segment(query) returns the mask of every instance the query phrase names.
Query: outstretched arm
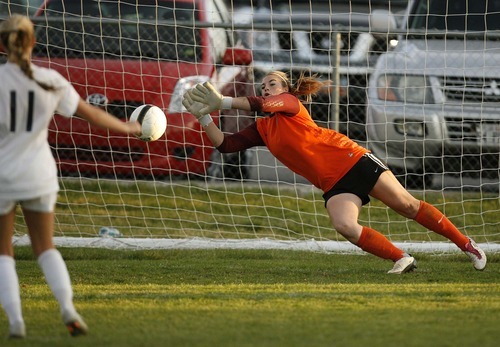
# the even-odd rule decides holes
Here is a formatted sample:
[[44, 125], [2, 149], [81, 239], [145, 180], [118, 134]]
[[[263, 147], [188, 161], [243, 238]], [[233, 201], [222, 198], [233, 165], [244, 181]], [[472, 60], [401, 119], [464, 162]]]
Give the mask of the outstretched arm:
[[228, 135], [224, 135], [222, 132], [212, 120], [208, 125], [203, 127], [204, 130], [214, 146], [222, 153], [232, 153], [241, 151], [254, 146], [263, 146], [265, 144], [257, 130], [256, 124], [254, 123], [246, 128], [234, 134]]
[[203, 127], [204, 130], [211, 141], [214, 147], [218, 147], [223, 143], [224, 139], [224, 135], [222, 132], [212, 120], [208, 125]]
[[203, 84], [199, 84], [188, 92], [193, 101], [204, 104], [200, 111], [203, 114], [208, 114], [214, 111], [224, 109], [236, 109], [249, 111], [251, 110], [251, 106], [246, 97], [237, 97], [239, 98], [226, 97], [220, 94], [213, 86], [210, 82], [206, 82]]
[[91, 125], [117, 132], [134, 135], [140, 135], [142, 130], [141, 125], [137, 122], [122, 122], [117, 118], [106, 112], [100, 108], [94, 106], [87, 103], [82, 99], [80, 99], [77, 106], [76, 114], [82, 118], [88, 121]]
[[[220, 107], [228, 108], [232, 108], [244, 110], [250, 110], [250, 104], [246, 97], [232, 98], [226, 98], [212, 88], [210, 94], [200, 94], [200, 91], [195, 92], [196, 87], [184, 94], [182, 103], [187, 110], [197, 118], [214, 146], [222, 152], [234, 152], [255, 146], [264, 144], [256, 128], [251, 126], [243, 130], [236, 134], [225, 136], [213, 121], [212, 118], [208, 112], [212, 112], [216, 110]], [[205, 87], [201, 86], [203, 90], [208, 91]], [[203, 100], [203, 102], [194, 100]], [[194, 96], [197, 92], [198, 96]]]
[[214, 122], [210, 114], [204, 112], [207, 106], [207, 105], [193, 100], [192, 93], [193, 88], [184, 94], [182, 102], [183, 106], [192, 114], [197, 118], [199, 122], [211, 141], [214, 147], [218, 147], [224, 140], [224, 135]]

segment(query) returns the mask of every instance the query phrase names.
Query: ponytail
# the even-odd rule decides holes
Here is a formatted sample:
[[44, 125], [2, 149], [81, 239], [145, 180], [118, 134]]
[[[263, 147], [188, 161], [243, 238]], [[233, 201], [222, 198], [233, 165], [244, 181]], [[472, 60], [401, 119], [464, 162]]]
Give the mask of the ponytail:
[[303, 70], [297, 80], [293, 85], [286, 73], [279, 71], [273, 71], [267, 74], [269, 75], [274, 75], [278, 77], [282, 81], [283, 87], [288, 87], [289, 92], [294, 95], [300, 99], [305, 103], [312, 103], [312, 96], [316, 95], [322, 88], [327, 87], [330, 83], [330, 81], [318, 81], [318, 75], [316, 74], [307, 77]]
[[54, 87], [38, 81], [34, 79], [31, 64], [31, 57], [32, 45], [34, 38], [34, 28], [33, 24], [29, 18], [21, 15], [13, 15], [0, 24], [0, 39], [8, 56], [9, 61], [18, 65], [23, 73], [31, 80], [35, 81], [39, 86], [46, 90], [54, 90]]

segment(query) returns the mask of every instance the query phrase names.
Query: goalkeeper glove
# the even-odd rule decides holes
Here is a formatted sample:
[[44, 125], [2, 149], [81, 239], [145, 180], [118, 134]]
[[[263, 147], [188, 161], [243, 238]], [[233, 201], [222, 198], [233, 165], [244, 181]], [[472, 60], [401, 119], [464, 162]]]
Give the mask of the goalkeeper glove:
[[216, 90], [211, 83], [207, 81], [203, 85], [199, 84], [194, 88], [192, 90], [190, 96], [194, 101], [199, 102], [205, 104], [205, 107], [199, 110], [204, 114], [208, 114], [216, 110], [225, 109], [231, 109], [232, 99], [231, 97], [225, 97]]
[[208, 114], [202, 112], [202, 109], [206, 107], [206, 105], [202, 103], [193, 100], [192, 95], [192, 89], [184, 94], [182, 102], [183, 106], [192, 114], [194, 115], [203, 127], [206, 127], [209, 123], [213, 121], [212, 117]]

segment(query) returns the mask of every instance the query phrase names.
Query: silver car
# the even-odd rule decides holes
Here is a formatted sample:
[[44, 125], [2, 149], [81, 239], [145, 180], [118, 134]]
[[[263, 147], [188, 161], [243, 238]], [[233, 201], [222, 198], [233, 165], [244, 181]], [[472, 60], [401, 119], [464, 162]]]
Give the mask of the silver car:
[[394, 49], [382, 55], [379, 59], [369, 81], [367, 101], [367, 146], [380, 158], [386, 161], [396, 174], [400, 174], [407, 187], [420, 188], [430, 184], [433, 175], [442, 173], [465, 176], [480, 176], [499, 179], [500, 133], [500, 0], [453, 0], [414, 0], [409, 3], [408, 11]]

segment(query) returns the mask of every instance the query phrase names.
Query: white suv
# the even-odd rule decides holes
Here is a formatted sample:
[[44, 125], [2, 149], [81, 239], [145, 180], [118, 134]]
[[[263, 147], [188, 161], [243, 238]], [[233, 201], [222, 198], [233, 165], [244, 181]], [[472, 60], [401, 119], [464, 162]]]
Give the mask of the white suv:
[[379, 157], [387, 162], [397, 174], [402, 173], [407, 186], [417, 188], [430, 184], [433, 174], [445, 172], [457, 175], [480, 176], [499, 179], [500, 131], [500, 1], [484, 0], [469, 1], [465, 0], [411, 0], [395, 49], [381, 55], [370, 78], [367, 101], [367, 138], [369, 148]]

